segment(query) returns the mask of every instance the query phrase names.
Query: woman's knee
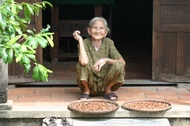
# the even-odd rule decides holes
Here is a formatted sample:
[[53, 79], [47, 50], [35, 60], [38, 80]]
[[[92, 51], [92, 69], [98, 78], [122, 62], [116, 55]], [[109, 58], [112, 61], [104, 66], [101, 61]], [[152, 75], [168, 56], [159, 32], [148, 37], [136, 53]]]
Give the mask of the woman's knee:
[[116, 71], [114, 72], [123, 72], [125, 67], [124, 66], [121, 62], [117, 62], [115, 63], [114, 63], [112, 67], [113, 69], [114, 70]]

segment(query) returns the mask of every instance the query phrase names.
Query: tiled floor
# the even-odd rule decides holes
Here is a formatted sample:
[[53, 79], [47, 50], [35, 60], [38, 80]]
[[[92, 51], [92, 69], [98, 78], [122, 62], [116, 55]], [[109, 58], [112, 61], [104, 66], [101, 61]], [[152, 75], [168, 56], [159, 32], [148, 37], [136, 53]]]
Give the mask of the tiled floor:
[[[74, 101], [78, 100], [78, 98], [81, 92], [80, 91], [78, 87], [49, 87], [43, 86], [45, 87], [26, 87], [9, 89], [8, 92], [8, 98], [9, 100], [13, 100], [13, 105], [16, 106], [23, 106], [21, 105], [28, 106], [37, 106], [52, 105], [57, 106], [62, 105], [66, 105], [71, 102]], [[154, 86], [142, 87], [144, 86], [138, 87], [122, 86], [119, 90], [115, 92], [118, 96], [119, 98], [117, 102], [120, 104], [131, 100], [146, 99], [152, 99], [165, 100], [173, 104], [186, 105], [190, 105], [190, 88], [178, 88], [171, 86]], [[101, 96], [96, 96], [98, 97], [91, 97], [91, 99], [105, 99]]]

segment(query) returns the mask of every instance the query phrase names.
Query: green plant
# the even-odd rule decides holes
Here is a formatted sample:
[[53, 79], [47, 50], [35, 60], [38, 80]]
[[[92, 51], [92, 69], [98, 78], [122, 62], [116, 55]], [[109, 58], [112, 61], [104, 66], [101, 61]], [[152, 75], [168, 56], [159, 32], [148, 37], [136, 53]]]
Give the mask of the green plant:
[[32, 67], [32, 65], [30, 64], [34, 63], [33, 71], [32, 74], [34, 79], [40, 81], [48, 81], [48, 74], [53, 72], [40, 64], [36, 62], [36, 50], [38, 46], [45, 48], [49, 45], [52, 47], [54, 46], [53, 39], [53, 33], [49, 32], [50, 27], [48, 24], [47, 28], [43, 28], [42, 30], [38, 32], [34, 29], [28, 29], [28, 24], [30, 24], [32, 16], [34, 15], [38, 15], [40, 10], [41, 9], [45, 9], [47, 4], [48, 5], [52, 7], [52, 4], [47, 1], [38, 2], [32, 4], [24, 2], [20, 3], [18, 3], [13, 0], [4, 0], [0, 6], [0, 58], [7, 64], [12, 63], [14, 59], [19, 64], [24, 66], [24, 71], [27, 75]]

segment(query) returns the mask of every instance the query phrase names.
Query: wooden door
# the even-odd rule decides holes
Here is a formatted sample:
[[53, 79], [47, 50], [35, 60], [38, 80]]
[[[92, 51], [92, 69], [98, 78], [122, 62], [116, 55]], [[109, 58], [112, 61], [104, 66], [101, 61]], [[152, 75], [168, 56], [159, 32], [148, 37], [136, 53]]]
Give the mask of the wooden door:
[[153, 0], [153, 60], [152, 58], [153, 64], [152, 79], [156, 81], [179, 82], [190, 82], [190, 0]]
[[[14, 62], [9, 65], [8, 73], [9, 75], [9, 83], [20, 83], [29, 82], [33, 82], [34, 80], [32, 79], [31, 72], [30, 73], [26, 75], [25, 73], [24, 75], [24, 71], [23, 66], [20, 65]], [[38, 16], [33, 16], [32, 19], [31, 24], [29, 26], [30, 30], [31, 29], [35, 28], [37, 30], [35, 31], [40, 31], [42, 28], [42, 12], [40, 12]], [[43, 48], [39, 48], [37, 49], [36, 58], [38, 63], [43, 63], [42, 54], [43, 54], [42, 49]], [[41, 0], [15, 0], [18, 2], [26, 2], [28, 3], [41, 2]]]

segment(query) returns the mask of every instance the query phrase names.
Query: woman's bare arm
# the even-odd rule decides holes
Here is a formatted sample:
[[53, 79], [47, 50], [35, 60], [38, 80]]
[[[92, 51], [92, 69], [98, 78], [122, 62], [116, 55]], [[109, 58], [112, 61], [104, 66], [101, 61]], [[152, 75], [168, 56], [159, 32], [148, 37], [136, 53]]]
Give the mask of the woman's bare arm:
[[83, 65], [87, 65], [89, 61], [88, 57], [85, 50], [83, 42], [83, 39], [80, 35], [80, 31], [77, 30], [73, 32], [73, 36], [79, 43], [79, 62]]
[[109, 61], [106, 61], [110, 64], [113, 64], [118, 61], [121, 62], [125, 67], [126, 63], [125, 61], [122, 57], [118, 59], [108, 59], [110, 58], [106, 59]]

